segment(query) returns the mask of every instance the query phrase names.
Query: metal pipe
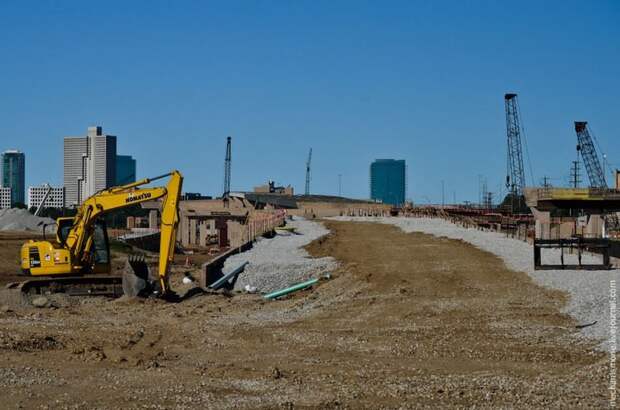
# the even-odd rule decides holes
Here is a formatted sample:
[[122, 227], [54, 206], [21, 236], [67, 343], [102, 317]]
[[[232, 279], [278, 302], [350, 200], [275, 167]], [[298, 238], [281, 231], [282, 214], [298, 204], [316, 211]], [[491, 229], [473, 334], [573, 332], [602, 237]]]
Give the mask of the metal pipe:
[[249, 262], [246, 261], [229, 273], [224, 275], [223, 277], [219, 279], [215, 282], [208, 286], [210, 288], [216, 290], [224, 286], [224, 284], [244, 270], [245, 267]]
[[274, 299], [288, 294], [296, 291], [304, 289], [318, 282], [319, 281], [318, 277], [313, 279], [309, 280], [280, 290], [269, 293], [263, 296], [266, 299]]

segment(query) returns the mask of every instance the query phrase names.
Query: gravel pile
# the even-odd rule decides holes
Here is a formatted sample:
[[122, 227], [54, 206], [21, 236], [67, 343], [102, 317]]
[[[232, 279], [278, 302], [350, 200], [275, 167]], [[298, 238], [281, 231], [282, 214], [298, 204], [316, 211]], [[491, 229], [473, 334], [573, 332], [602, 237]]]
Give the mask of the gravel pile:
[[261, 238], [255, 243], [253, 248], [246, 252], [227, 258], [223, 271], [228, 273], [246, 260], [250, 263], [240, 275], [235, 285], [235, 290], [244, 290], [246, 285], [256, 288], [258, 292], [269, 292], [283, 288], [333, 270], [338, 265], [333, 258], [310, 258], [308, 254], [302, 247], [330, 232], [320, 223], [310, 221], [300, 218], [295, 218], [295, 220], [288, 222], [288, 226], [295, 227], [297, 234], [279, 234], [270, 239]]
[[10, 230], [15, 231], [22, 231], [26, 230], [33, 231], [41, 231], [43, 224], [50, 224], [54, 222], [51, 218], [44, 218], [35, 216], [25, 209], [12, 208], [10, 209], [0, 209], [0, 231], [6, 231]]
[[[593, 338], [601, 341], [599, 347], [603, 350], [609, 351], [610, 323], [610, 281], [615, 280], [616, 286], [620, 286], [620, 274], [619, 270], [605, 271], [556, 270], [535, 271], [533, 267], [533, 250], [531, 245], [515, 239], [507, 238], [504, 234], [463, 228], [441, 219], [419, 218], [407, 218], [336, 217], [337, 220], [371, 221], [396, 225], [406, 232], [420, 232], [442, 237], [462, 240], [500, 257], [509, 269], [525, 272], [539, 285], [561, 290], [570, 293], [570, 299], [563, 311], [576, 319], [579, 325], [595, 324], [581, 328], [581, 334], [586, 337]], [[560, 250], [550, 249], [542, 251], [543, 263], [560, 263]], [[595, 255], [584, 255], [581, 263], [600, 263], [602, 257]], [[576, 263], [576, 256], [565, 255], [565, 263]]]

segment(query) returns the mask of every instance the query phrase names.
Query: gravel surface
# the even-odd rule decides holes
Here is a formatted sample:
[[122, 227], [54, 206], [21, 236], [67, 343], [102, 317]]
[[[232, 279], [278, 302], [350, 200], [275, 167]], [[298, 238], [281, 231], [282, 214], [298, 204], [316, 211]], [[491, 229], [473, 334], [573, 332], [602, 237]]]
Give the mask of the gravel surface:
[[[352, 217], [336, 217], [335, 220], [369, 221], [392, 224], [407, 232], [420, 232], [448, 238], [462, 240], [500, 257], [509, 269], [525, 272], [539, 285], [561, 290], [570, 293], [570, 299], [563, 311], [576, 319], [579, 325], [590, 325], [581, 329], [581, 334], [586, 337], [600, 340], [599, 349], [609, 351], [610, 323], [610, 283], [612, 279], [620, 286], [620, 274], [619, 270], [603, 271], [556, 270], [535, 271], [533, 267], [533, 250], [531, 245], [519, 240], [508, 238], [503, 234], [464, 228], [441, 219], [422, 218]], [[559, 263], [560, 251], [555, 249], [543, 250], [543, 263]], [[583, 263], [600, 263], [600, 256], [583, 255]], [[566, 263], [576, 263], [576, 257], [569, 258], [565, 256]]]
[[246, 285], [256, 288], [258, 292], [266, 293], [286, 287], [333, 270], [337, 265], [336, 261], [331, 257], [317, 258], [310, 258], [308, 254], [302, 247], [330, 232], [322, 224], [296, 217], [293, 221], [289, 221], [287, 225], [296, 228], [297, 234], [281, 233], [270, 239], [261, 238], [255, 243], [253, 248], [246, 252], [227, 258], [223, 271], [228, 273], [245, 261], [249, 262], [235, 284], [235, 290], [244, 290]]
[[42, 230], [42, 224], [50, 224], [54, 222], [51, 218], [43, 218], [32, 215], [27, 209], [10, 208], [12, 209], [0, 209], [0, 231], [8, 230], [15, 231], [21, 231], [25, 230], [38, 231]]

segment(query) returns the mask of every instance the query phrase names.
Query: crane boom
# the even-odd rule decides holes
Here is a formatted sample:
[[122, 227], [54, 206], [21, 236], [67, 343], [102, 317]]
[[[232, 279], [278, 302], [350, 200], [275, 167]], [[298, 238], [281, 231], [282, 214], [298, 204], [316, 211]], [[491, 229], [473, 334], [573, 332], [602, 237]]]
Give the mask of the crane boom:
[[517, 94], [510, 93], [505, 95], [505, 104], [507, 135], [507, 168], [506, 187], [510, 190], [513, 195], [520, 196], [523, 194], [523, 189], [525, 186], [525, 177], [523, 161], [521, 134], [522, 129], [519, 116], [519, 108], [517, 98]]
[[578, 141], [577, 147], [577, 151], [580, 152], [583, 160], [590, 183], [590, 187], [597, 188], [609, 188], [605, 179], [605, 174], [594, 145], [593, 140], [586, 122], [575, 122], [575, 129]]
[[224, 198], [228, 197], [230, 193], [231, 185], [231, 138], [229, 135], [227, 138], [227, 142], [225, 158], [224, 183], [223, 194]]
[[306, 170], [305, 191], [305, 195], [310, 195], [310, 190], [311, 170], [312, 149], [313, 148], [310, 148], [308, 158], [306, 164]]
[[39, 216], [40, 213], [46, 201], [52, 190], [52, 188], [49, 184], [45, 183], [46, 191], [43, 197], [34, 214], [35, 216]]

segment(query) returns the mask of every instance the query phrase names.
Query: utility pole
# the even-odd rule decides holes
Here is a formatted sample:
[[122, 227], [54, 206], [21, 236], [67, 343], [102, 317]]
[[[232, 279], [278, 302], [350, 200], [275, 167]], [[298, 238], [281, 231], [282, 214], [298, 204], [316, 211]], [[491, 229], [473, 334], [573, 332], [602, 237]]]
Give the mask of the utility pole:
[[485, 178], [482, 183], [482, 204], [481, 204], [484, 209], [488, 209], [489, 207], [488, 201], [489, 197], [488, 187], [486, 178]]
[[484, 208], [488, 210], [493, 208], [493, 193], [489, 191], [486, 191], [484, 197]]
[[338, 174], [338, 196], [341, 197], [342, 197], [342, 174]]
[[482, 175], [480, 174], [478, 174], [478, 207], [481, 207], [482, 205], [483, 200], [482, 191]]
[[444, 180], [441, 181], [442, 197], [442, 208], [446, 207], [445, 206], [445, 187]]

